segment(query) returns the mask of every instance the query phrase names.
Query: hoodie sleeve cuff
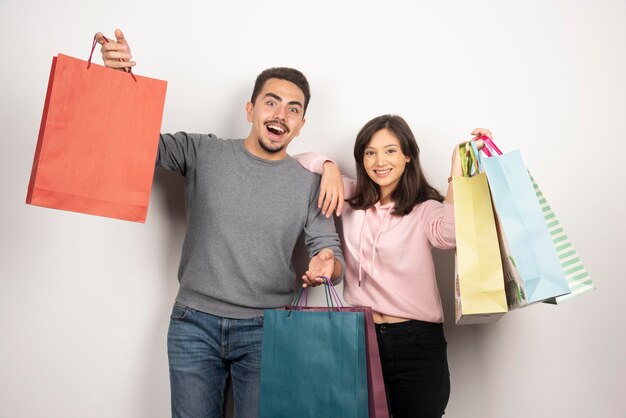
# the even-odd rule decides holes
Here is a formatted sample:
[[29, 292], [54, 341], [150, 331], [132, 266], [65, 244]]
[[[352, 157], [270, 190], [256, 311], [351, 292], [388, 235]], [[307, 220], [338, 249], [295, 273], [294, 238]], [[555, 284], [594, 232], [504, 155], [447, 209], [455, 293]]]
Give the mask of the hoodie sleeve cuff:
[[319, 175], [323, 174], [323, 164], [328, 161], [332, 162], [336, 164], [335, 161], [321, 154], [316, 153], [312, 152], [302, 153], [303, 154], [294, 155], [293, 158], [299, 163], [307, 170], [314, 173]]

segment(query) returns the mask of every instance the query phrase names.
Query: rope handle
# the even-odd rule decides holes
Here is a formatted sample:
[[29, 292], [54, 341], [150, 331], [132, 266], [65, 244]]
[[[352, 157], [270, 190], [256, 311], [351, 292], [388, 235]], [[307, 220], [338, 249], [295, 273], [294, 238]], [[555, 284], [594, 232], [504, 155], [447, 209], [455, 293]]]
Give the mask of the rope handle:
[[[332, 319], [331, 312], [337, 311], [344, 306], [336, 289], [331, 280], [328, 276], [317, 276], [318, 278], [322, 278], [324, 281], [324, 292], [330, 319]], [[290, 312], [287, 316], [289, 317], [292, 311], [301, 311], [302, 309], [307, 307], [307, 288], [303, 288], [301, 287], [294, 298], [292, 303], [288, 308]], [[301, 302], [304, 298], [304, 302], [302, 305]]]

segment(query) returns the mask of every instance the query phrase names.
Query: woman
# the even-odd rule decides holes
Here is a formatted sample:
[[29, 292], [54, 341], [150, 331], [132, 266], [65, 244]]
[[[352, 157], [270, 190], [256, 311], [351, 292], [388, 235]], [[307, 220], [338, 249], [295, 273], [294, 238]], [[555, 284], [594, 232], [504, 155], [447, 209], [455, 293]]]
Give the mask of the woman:
[[[356, 181], [343, 177], [343, 192], [341, 175], [335, 163], [318, 154], [308, 153], [294, 157], [307, 169], [323, 175], [319, 203], [325, 215], [330, 216], [337, 205], [337, 216], [342, 212], [344, 192], [348, 203], [342, 217], [344, 239], [343, 243], [347, 269], [344, 284], [344, 299], [351, 305], [373, 307], [384, 379], [388, 393], [389, 405], [394, 418], [442, 417], [448, 401], [450, 388], [445, 339], [442, 326], [443, 312], [436, 280], [431, 248], [450, 249], [455, 247], [452, 177], [462, 175], [457, 146], [453, 153], [448, 189], [445, 199], [426, 179], [419, 161], [419, 148], [407, 123], [400, 116], [384, 115], [370, 120], [357, 135], [354, 150], [357, 172]], [[318, 285], [320, 280], [307, 272], [303, 277], [303, 286]], [[476, 139], [483, 135], [491, 137], [491, 133], [483, 128], [472, 131]]]

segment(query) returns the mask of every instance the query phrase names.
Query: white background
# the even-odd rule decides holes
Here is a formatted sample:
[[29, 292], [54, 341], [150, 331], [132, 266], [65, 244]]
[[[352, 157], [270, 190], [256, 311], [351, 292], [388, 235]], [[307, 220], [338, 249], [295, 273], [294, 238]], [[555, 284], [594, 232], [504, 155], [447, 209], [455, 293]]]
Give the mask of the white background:
[[169, 81], [162, 131], [212, 132], [224, 138], [242, 138], [250, 131], [243, 111], [257, 73], [270, 66], [291, 66], [303, 70], [312, 85], [312, 100], [302, 134], [290, 146], [291, 153], [315, 150], [334, 157], [349, 175], [353, 173], [352, 144], [357, 131], [368, 119], [386, 112], [404, 115], [418, 137], [425, 169], [434, 185], [444, 191], [452, 148], [478, 126], [490, 128], [502, 150], [519, 148], [599, 289], [560, 307], [541, 305], [510, 313], [493, 326], [453, 326], [453, 258], [450, 252], [435, 252], [445, 312], [453, 392], [445, 416], [479, 418], [564, 417], [626, 417], [626, 348], [623, 322], [625, 209], [622, 161], [626, 102], [626, 3], [622, 1], [332, 1], [299, 2], [229, 1], [128, 1], [124, 2], [0, 0], [1, 65], [0, 90], [1, 161], [0, 250], [0, 409], [1, 418], [64, 417], [160, 418], [169, 416], [169, 388], [166, 351], [168, 317], [178, 285], [176, 273], [185, 226], [182, 180], [172, 172], [156, 172], [147, 224], [139, 224], [24, 205], [52, 58], [58, 52], [86, 60], [95, 31], [111, 36], [116, 26], [124, 29], [138, 64], [136, 73]]

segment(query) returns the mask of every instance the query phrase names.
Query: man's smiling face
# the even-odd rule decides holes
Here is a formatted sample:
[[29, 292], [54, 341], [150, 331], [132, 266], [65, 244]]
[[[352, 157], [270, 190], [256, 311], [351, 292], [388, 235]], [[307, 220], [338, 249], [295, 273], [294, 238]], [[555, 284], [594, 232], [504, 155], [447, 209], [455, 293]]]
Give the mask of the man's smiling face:
[[266, 81], [254, 104], [248, 101], [246, 108], [248, 121], [252, 123], [252, 128], [249, 136], [246, 140], [246, 147], [254, 155], [261, 158], [271, 160], [278, 160], [284, 158], [287, 154], [287, 146], [293, 138], [299, 135], [301, 129], [305, 122], [304, 115], [304, 93], [293, 83], [279, 78], [272, 78]]

